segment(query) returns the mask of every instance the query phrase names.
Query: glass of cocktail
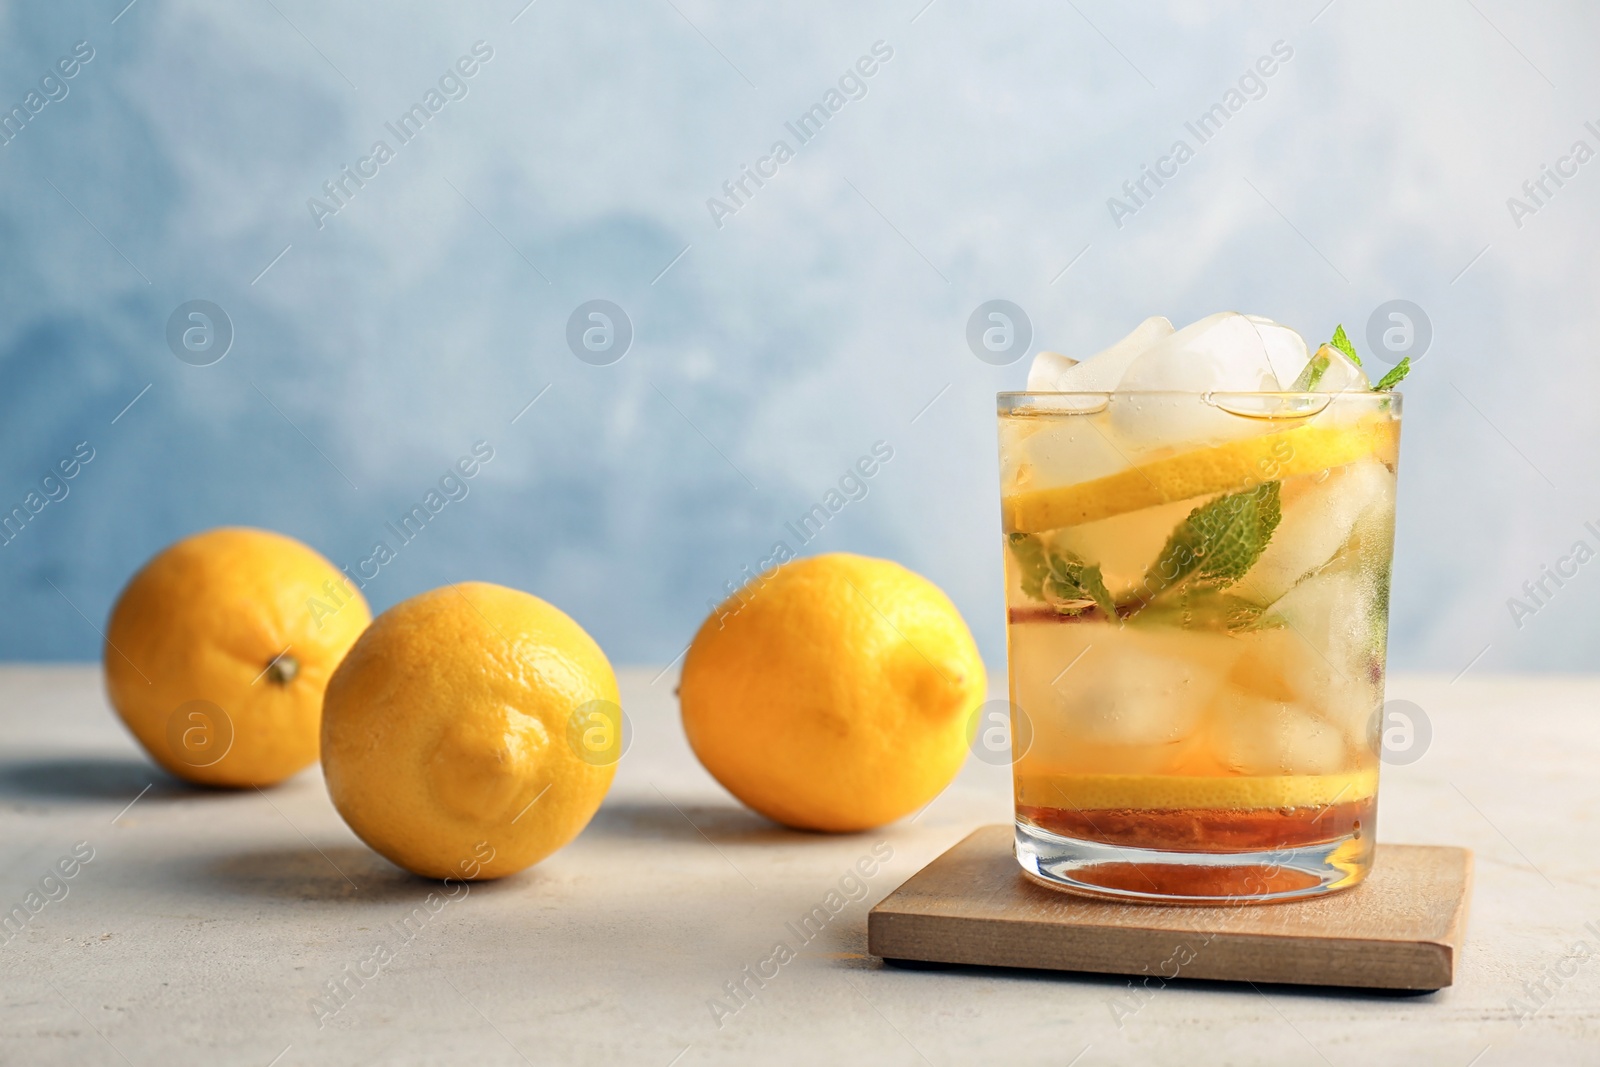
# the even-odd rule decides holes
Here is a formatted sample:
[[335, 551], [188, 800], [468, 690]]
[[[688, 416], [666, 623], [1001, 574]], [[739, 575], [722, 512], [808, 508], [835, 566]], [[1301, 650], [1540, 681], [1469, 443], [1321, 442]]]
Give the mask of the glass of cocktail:
[[[1169, 325], [1134, 355], [1113, 350], [1068, 370], [1057, 365], [1048, 384], [1099, 383], [1113, 388], [999, 395], [1002, 515], [1008, 618], [1017, 856], [1027, 875], [1055, 887], [1123, 899], [1199, 903], [1283, 900], [1353, 886], [1372, 864], [1401, 399], [1371, 387], [1353, 360], [1330, 345], [1298, 358], [1282, 327], [1241, 316], [1214, 316], [1174, 335]], [[1151, 378], [1182, 378], [1206, 358], [1205, 378], [1251, 389], [1145, 389]]]

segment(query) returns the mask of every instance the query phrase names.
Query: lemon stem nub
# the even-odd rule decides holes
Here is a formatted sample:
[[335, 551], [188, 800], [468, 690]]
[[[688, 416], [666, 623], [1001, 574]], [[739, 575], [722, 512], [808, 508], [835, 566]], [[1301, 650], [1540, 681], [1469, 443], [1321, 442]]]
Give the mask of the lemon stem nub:
[[286, 652], [275, 659], [268, 667], [266, 671], [267, 678], [272, 682], [279, 685], [286, 685], [296, 677], [299, 671], [298, 661]]

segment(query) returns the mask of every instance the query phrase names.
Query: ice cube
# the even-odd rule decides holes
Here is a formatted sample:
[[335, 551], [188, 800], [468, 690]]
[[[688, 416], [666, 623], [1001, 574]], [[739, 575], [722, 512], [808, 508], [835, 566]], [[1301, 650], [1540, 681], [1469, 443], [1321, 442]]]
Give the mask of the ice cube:
[[1333, 774], [1346, 770], [1349, 757], [1344, 731], [1298, 706], [1281, 701], [1267, 700], [1230, 687], [1221, 691], [1212, 710], [1212, 736], [1218, 760], [1237, 773], [1260, 776]]
[[[1011, 661], [1027, 668], [1014, 673], [1013, 699], [1029, 714], [1037, 740], [1055, 736], [1068, 748], [1076, 744], [1162, 748], [1182, 742], [1195, 732], [1202, 714], [1222, 686], [1237, 654], [1236, 644], [1224, 635], [1148, 632], [1052, 621], [1011, 626], [1009, 638]], [[1081, 652], [1084, 662], [1067, 670]]]
[[1268, 701], [1291, 703], [1296, 702], [1309, 687], [1304, 680], [1307, 663], [1319, 654], [1301, 638], [1286, 627], [1258, 630], [1239, 640], [1243, 648], [1228, 677], [1229, 687]]
[[1129, 363], [1159, 341], [1173, 334], [1172, 324], [1165, 317], [1153, 316], [1143, 321], [1130, 333], [1112, 345], [1081, 362], [1075, 362], [1056, 353], [1039, 352], [1030, 370], [1027, 387], [1031, 391], [1086, 392], [1101, 392], [1115, 389]]
[[1329, 562], [1345, 546], [1363, 518], [1392, 511], [1395, 477], [1382, 462], [1370, 458], [1332, 470], [1320, 483], [1307, 476], [1284, 483], [1281, 502], [1282, 518], [1261, 557], [1239, 582], [1239, 591], [1261, 605], [1270, 604], [1284, 596], [1301, 579]]
[[1306, 365], [1309, 357], [1307, 344], [1298, 332], [1263, 316], [1247, 315], [1247, 319], [1252, 323], [1261, 339], [1267, 360], [1281, 389], [1288, 390]]
[[[1288, 388], [1296, 388], [1325, 393], [1338, 393], [1348, 391], [1369, 392], [1372, 385], [1363, 370], [1343, 353], [1329, 344], [1323, 344], [1313, 356], [1307, 366]], [[1307, 385], [1309, 377], [1315, 377], [1315, 381]]]
[[1026, 387], [1028, 392], [1057, 391], [1054, 383], [1062, 373], [1079, 364], [1078, 361], [1056, 352], [1040, 350], [1035, 356], [1030, 366]]
[[1240, 642], [1245, 648], [1228, 675], [1228, 690], [1271, 703], [1290, 705], [1329, 722], [1350, 736], [1359, 737], [1376, 699], [1376, 690], [1369, 673], [1369, 651], [1353, 643], [1334, 642], [1333, 648], [1319, 642], [1325, 639], [1283, 625], [1250, 634]]
[[1273, 430], [1269, 421], [1232, 414], [1201, 399], [1202, 394], [1217, 391], [1257, 392], [1278, 390], [1277, 380], [1256, 324], [1243, 314], [1228, 312], [1209, 316], [1163, 339], [1132, 360], [1117, 387], [1124, 391], [1177, 393], [1181, 396], [1143, 399], [1116, 405], [1112, 413], [1120, 444], [1131, 452], [1164, 446], [1216, 444]]
[[1363, 369], [1352, 361], [1343, 353], [1326, 344], [1323, 348], [1329, 351], [1329, 366], [1323, 373], [1316, 387], [1316, 391], [1333, 393], [1349, 391], [1367, 392], [1371, 391], [1371, 383]]
[[1374, 578], [1342, 569], [1319, 574], [1301, 581], [1275, 602], [1265, 613], [1264, 621], [1281, 621], [1338, 667], [1353, 661], [1352, 652], [1366, 647], [1371, 614]]
[[1343, 729], [1363, 730], [1374, 705], [1381, 700], [1380, 688], [1374, 680], [1374, 667], [1380, 658], [1381, 620], [1376, 614], [1377, 576], [1360, 568], [1341, 566], [1305, 579], [1272, 605], [1262, 618], [1267, 625], [1282, 623], [1266, 644], [1278, 646], [1277, 657], [1284, 665], [1281, 676], [1293, 691], [1297, 702]]
[[1206, 317], [1150, 346], [1130, 362], [1117, 387], [1131, 391], [1176, 391], [1200, 393], [1211, 391], [1277, 391], [1277, 382], [1261, 335], [1248, 317], [1236, 312], [1225, 312]]
[[1001, 479], [1007, 493], [1074, 484], [1115, 473], [1129, 466], [1128, 454], [1110, 442], [1104, 414], [1079, 414], [1062, 422], [1051, 420], [1001, 420]]
[[1371, 584], [1358, 575], [1342, 569], [1308, 578], [1286, 592], [1261, 616], [1264, 623], [1281, 622], [1340, 670], [1355, 661], [1352, 652], [1366, 644], [1366, 629], [1370, 612]]

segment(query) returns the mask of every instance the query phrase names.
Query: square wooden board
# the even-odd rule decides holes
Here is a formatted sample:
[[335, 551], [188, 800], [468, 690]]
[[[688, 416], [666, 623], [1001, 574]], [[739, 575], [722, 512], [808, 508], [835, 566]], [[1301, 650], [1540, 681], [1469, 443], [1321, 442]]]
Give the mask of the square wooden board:
[[1378, 845], [1372, 874], [1360, 886], [1307, 900], [1253, 906], [1170, 906], [1100, 901], [1046, 888], [1027, 879], [1013, 856], [1014, 827], [997, 825], [980, 828], [918, 872], [871, 910], [868, 921], [870, 953], [889, 959], [1171, 977], [1429, 991], [1451, 985], [1464, 934], [1472, 864], [1469, 850], [1441, 846]]

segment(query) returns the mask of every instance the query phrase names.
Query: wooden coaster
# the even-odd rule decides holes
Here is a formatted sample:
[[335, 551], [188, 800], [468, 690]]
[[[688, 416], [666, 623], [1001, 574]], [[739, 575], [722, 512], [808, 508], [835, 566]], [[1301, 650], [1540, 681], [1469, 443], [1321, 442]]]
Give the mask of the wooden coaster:
[[870, 953], [890, 959], [1166, 977], [1433, 991], [1451, 985], [1464, 934], [1472, 861], [1470, 851], [1447, 846], [1378, 845], [1372, 872], [1361, 886], [1302, 901], [1250, 906], [1170, 906], [1099, 901], [1036, 885], [1024, 875], [1013, 855], [1014, 827], [997, 825], [980, 828], [917, 873], [870, 911], [868, 923]]

